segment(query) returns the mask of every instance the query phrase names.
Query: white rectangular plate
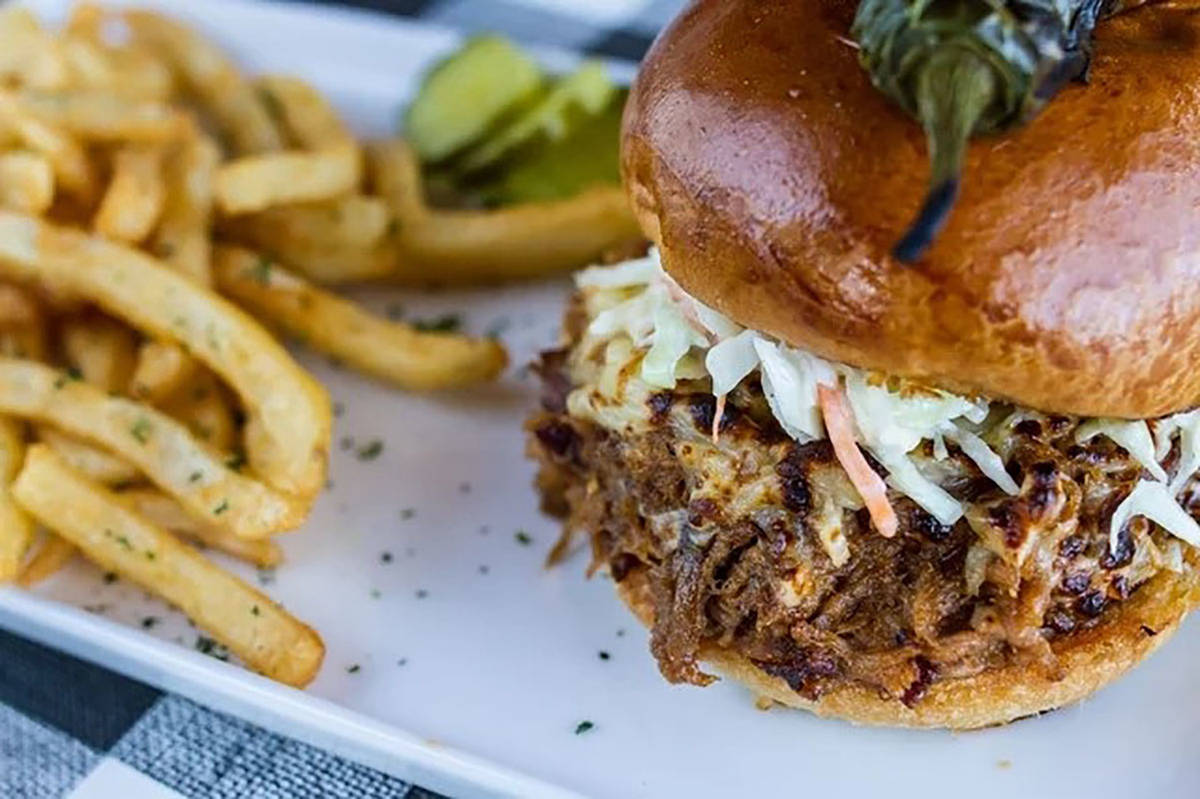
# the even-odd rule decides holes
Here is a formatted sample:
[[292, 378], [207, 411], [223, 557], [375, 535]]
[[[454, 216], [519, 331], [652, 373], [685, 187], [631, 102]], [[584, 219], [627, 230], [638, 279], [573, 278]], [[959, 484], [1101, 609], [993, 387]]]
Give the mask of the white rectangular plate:
[[[421, 297], [386, 291], [363, 296], [378, 309], [399, 302], [412, 318], [461, 310], [471, 331], [502, 328], [515, 364], [500, 384], [470, 393], [438, 397], [404, 395], [304, 356], [340, 404], [330, 486], [305, 530], [284, 539], [288, 560], [266, 589], [321, 632], [329, 648], [324, 670], [306, 693], [283, 688], [192, 649], [198, 635], [178, 616], [128, 584], [106, 584], [94, 569], [78, 563], [33, 594], [0, 590], [0, 624], [119, 670], [429, 787], [459, 795], [662, 797], [814, 795], [919, 797], [1114, 796], [1194, 797], [1200, 794], [1200, 678], [1200, 629], [1189, 623], [1164, 653], [1083, 705], [995, 730], [966, 734], [861, 729], [792, 712], [759, 712], [748, 694], [731, 684], [702, 689], [668, 686], [658, 675], [642, 631], [601, 579], [585, 581], [583, 554], [551, 571], [541, 567], [557, 525], [537, 513], [530, 466], [523, 457], [522, 418], [536, 402], [536, 385], [522, 366], [554, 339], [566, 282]], [[157, 4], [189, 20], [230, 48], [249, 69], [298, 72], [328, 92], [365, 134], [388, 134], [420, 70], [457, 41], [453, 34], [388, 18], [308, 6], [160, 0]], [[377, 460], [362, 462], [355, 451], [377, 438], [385, 447]], [[30, 3], [48, 16], [61, 16], [66, 3], [46, 0]], [[586, 719], [596, 726], [577, 736], [575, 726]]]

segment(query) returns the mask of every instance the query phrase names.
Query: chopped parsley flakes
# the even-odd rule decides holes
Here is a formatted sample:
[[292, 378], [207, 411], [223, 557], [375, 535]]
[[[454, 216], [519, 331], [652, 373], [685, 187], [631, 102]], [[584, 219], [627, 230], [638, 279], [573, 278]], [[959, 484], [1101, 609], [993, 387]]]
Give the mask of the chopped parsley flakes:
[[577, 724], [574, 731], [577, 736], [588, 732], [595, 728], [594, 723], [588, 720], [584, 720]]
[[229, 658], [229, 654], [225, 647], [220, 644], [212, 638], [204, 635], [199, 635], [194, 644], [195, 650], [201, 653], [226, 662]]
[[270, 282], [272, 266], [272, 260], [262, 255], [248, 274], [252, 279], [261, 284], [266, 285]]
[[366, 462], [376, 459], [382, 452], [384, 448], [383, 442], [379, 439], [375, 439], [357, 450], [356, 456], [358, 460]]
[[130, 428], [130, 434], [140, 443], [144, 444], [148, 442], [153, 432], [153, 426], [150, 420], [144, 417], [139, 417]]
[[453, 313], [430, 319], [412, 321], [412, 325], [417, 331], [427, 332], [444, 333], [455, 332], [461, 329], [462, 325], [462, 320], [461, 315]]

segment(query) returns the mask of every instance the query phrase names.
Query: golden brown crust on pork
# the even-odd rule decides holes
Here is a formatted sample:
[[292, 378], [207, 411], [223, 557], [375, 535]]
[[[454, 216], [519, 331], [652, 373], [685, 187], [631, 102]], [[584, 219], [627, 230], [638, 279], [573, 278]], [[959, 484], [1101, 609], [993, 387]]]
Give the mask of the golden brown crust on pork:
[[[743, 684], [761, 696], [789, 706], [866, 725], [971, 729], [1001, 724], [1077, 702], [1125, 673], [1169, 639], [1197, 599], [1195, 582], [1188, 576], [1164, 573], [1154, 578], [1134, 596], [1109, 613], [1103, 623], [1089, 630], [1062, 638], [1052, 646], [1063, 668], [1062, 679], [1050, 680], [1035, 666], [1016, 663], [967, 678], [934, 683], [920, 702], [910, 707], [858, 684], [841, 684], [813, 702], [792, 690], [784, 680], [769, 675], [737, 653], [709, 645], [702, 658], [725, 676]], [[644, 625], [653, 625], [655, 610], [645, 572], [631, 574], [616, 586], [620, 596]]]

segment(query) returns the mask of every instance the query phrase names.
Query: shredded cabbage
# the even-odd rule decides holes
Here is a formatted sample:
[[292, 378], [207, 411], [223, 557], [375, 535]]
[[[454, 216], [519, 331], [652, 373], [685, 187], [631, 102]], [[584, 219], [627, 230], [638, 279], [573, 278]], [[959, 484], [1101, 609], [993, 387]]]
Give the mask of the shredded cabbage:
[[938, 430], [941, 435], [957, 443], [962, 452], [978, 466], [981, 472], [1007, 493], [1014, 496], [1018, 494], [1020, 489], [1015, 481], [1008, 473], [1001, 458], [978, 436], [952, 423], [946, 423]]
[[756, 337], [753, 343], [760, 360], [764, 393], [773, 412], [783, 428], [795, 439], [804, 442], [824, 437], [824, 424], [818, 403], [817, 388], [818, 384], [837, 385], [837, 376], [829, 364], [815, 356], [781, 345], [777, 345], [761, 337]]
[[907, 455], [888, 452], [875, 455], [888, 471], [887, 482], [896, 489], [910, 498], [943, 525], [952, 526], [964, 515], [964, 509], [962, 504], [934, 482], [923, 476]]
[[705, 360], [705, 366], [712, 379], [712, 392], [718, 397], [726, 395], [759, 366], [759, 358], [755, 345], [757, 335], [753, 331], [745, 330], [732, 337], [722, 340], [709, 350]]
[[657, 251], [653, 249], [650, 254], [643, 258], [628, 261], [612, 266], [592, 266], [575, 274], [575, 282], [578, 288], [610, 289], [615, 288], [624, 288], [651, 284], [663, 274]]
[[650, 385], [659, 388], [674, 388], [676, 384], [676, 369], [680, 361], [693, 346], [704, 346], [708, 341], [699, 335], [683, 315], [670, 304], [660, 303], [655, 307], [653, 315], [653, 331], [650, 339], [651, 345], [643, 361], [641, 375], [643, 380]]
[[[647, 386], [672, 389], [679, 379], [711, 376], [713, 395], [723, 397], [757, 369], [770, 410], [788, 435], [802, 443], [826, 436], [816, 388], [820, 385], [843, 386], [861, 445], [888, 470], [887, 482], [944, 524], [951, 525], [964, 515], [963, 504], [923, 474], [909, 454], [925, 440], [931, 440], [935, 459], [947, 458], [946, 441], [952, 442], [1000, 489], [1013, 496], [1020, 490], [997, 453], [978, 434], [992, 407], [986, 400], [968, 398], [938, 390], [893, 390], [857, 368], [830, 362], [746, 328], [685, 293], [662, 268], [658, 252], [652, 249], [646, 257], [614, 266], [593, 267], [576, 274], [576, 284], [584, 293], [592, 318], [586, 333], [595, 340], [620, 339], [624, 343], [610, 354], [629, 364], [635, 349], [643, 351], [640, 377]], [[1110, 538], [1114, 545], [1122, 528], [1135, 516], [1144, 516], [1186, 542], [1200, 547], [1200, 526], [1173, 498], [1200, 469], [1200, 414], [1199, 410], [1159, 419], [1152, 430], [1144, 420], [1089, 419], [1076, 428], [1076, 440], [1081, 443], [1102, 434], [1126, 450], [1155, 479], [1141, 480], [1112, 516]], [[1160, 462], [1168, 456], [1177, 435], [1180, 449], [1178, 464], [1170, 479]], [[1019, 408], [1001, 424], [1007, 428], [1032, 415]]]
[[691, 299], [695, 314], [700, 323], [718, 342], [739, 335], [744, 329], [719, 312], [700, 302], [689, 297]]
[[662, 303], [662, 295], [653, 291], [647, 291], [602, 311], [593, 318], [587, 329], [588, 335], [598, 338], [607, 338], [622, 333], [626, 335], [636, 343], [645, 343], [653, 329], [653, 319], [655, 308]]
[[1078, 443], [1083, 443], [1098, 435], [1104, 435], [1123, 448], [1160, 482], [1167, 482], [1167, 474], [1155, 458], [1156, 450], [1147, 422], [1099, 418], [1086, 421], [1076, 429], [1075, 438]]
[[1117, 508], [1112, 517], [1110, 525], [1110, 551], [1117, 548], [1121, 531], [1133, 517], [1142, 516], [1157, 524], [1172, 534], [1193, 546], [1200, 547], [1200, 525], [1176, 501], [1165, 484], [1141, 479], [1129, 495]]
[[1155, 459], [1160, 461], [1166, 458], [1170, 452], [1173, 435], [1178, 432], [1180, 446], [1180, 455], [1175, 473], [1169, 484], [1172, 495], [1177, 495], [1184, 485], [1200, 468], [1200, 411], [1189, 411], [1159, 420], [1155, 427]]

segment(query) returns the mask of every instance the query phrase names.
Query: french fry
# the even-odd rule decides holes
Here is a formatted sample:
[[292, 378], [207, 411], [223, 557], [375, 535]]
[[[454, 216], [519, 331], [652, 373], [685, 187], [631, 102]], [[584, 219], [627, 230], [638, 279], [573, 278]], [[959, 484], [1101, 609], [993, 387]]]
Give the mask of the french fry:
[[43, 323], [43, 314], [37, 301], [29, 291], [19, 286], [8, 284], [0, 284], [0, 328], [23, 327], [33, 325], [39, 325]]
[[191, 30], [154, 12], [142, 10], [128, 10], [122, 15], [130, 29], [135, 42], [150, 47], [172, 66], [210, 114], [238, 153], [253, 154], [282, 149], [283, 139], [262, 100], [227, 57], [216, 47]]
[[195, 373], [198, 364], [180, 346], [172, 342], [151, 340], [142, 343], [139, 349], [136, 364], [130, 383], [129, 394], [133, 397], [157, 406], [181, 391]]
[[103, 41], [103, 29], [106, 19], [105, 9], [94, 2], [78, 2], [74, 4], [63, 28], [63, 36], [70, 38], [75, 38], [97, 43]]
[[211, 247], [210, 243], [213, 205], [212, 184], [220, 153], [215, 143], [206, 136], [198, 135], [184, 141], [166, 166], [166, 202], [159, 225], [154, 237], [153, 250], [169, 265], [202, 286], [211, 285]]
[[311, 151], [294, 151], [246, 156], [229, 161], [218, 168], [215, 180], [215, 196], [219, 209], [228, 216], [256, 212], [275, 206], [328, 200], [352, 193], [360, 184], [362, 171], [361, 155], [356, 145], [338, 144], [333, 146]]
[[59, 93], [24, 92], [13, 98], [26, 113], [82, 139], [100, 142], [138, 143], [149, 144], [170, 142], [187, 134], [192, 123], [186, 114], [164, 103], [133, 100], [102, 91], [79, 90]]
[[524, 204], [492, 211], [438, 210], [426, 207], [422, 196], [420, 170], [414, 155], [406, 142], [395, 140], [377, 145], [370, 150], [371, 169], [375, 190], [390, 203], [399, 223], [397, 280], [412, 283], [452, 284], [521, 279], [561, 273], [597, 259], [605, 250], [641, 239], [642, 234], [621, 188], [599, 187], [562, 201]]
[[266, 249], [287, 248], [315, 250], [325, 247], [334, 252], [372, 247], [385, 240], [392, 222], [391, 208], [381, 198], [362, 195], [350, 195], [345, 197], [323, 202], [274, 207], [257, 213], [227, 220], [222, 225], [222, 232], [258, 243]]
[[21, 570], [17, 582], [22, 588], [30, 588], [42, 582], [65, 567], [78, 552], [74, 545], [54, 533], [48, 533], [33, 555]]
[[331, 424], [331, 406], [325, 390], [255, 321], [227, 301], [200, 288], [151, 257], [122, 245], [14, 213], [0, 211], [0, 276], [39, 283], [87, 299], [151, 337], [180, 343], [221, 377], [238, 395], [246, 413], [245, 442], [251, 468], [274, 488], [292, 495], [306, 508], [323, 487]]
[[0, 329], [0, 356], [23, 358], [43, 359], [46, 355], [46, 341], [45, 330], [43, 326], [34, 326], [6, 329]]
[[392, 224], [392, 210], [379, 198], [360, 195], [352, 195], [327, 202], [276, 207], [258, 213], [225, 219], [220, 228], [223, 236], [261, 252], [270, 254], [286, 265], [318, 283], [326, 285], [359, 282], [387, 277], [396, 270], [396, 251], [388, 239]]
[[269, 246], [268, 241], [276, 241], [275, 237], [239, 236], [232, 239], [239, 243], [249, 245], [255, 249], [272, 254], [288, 267], [321, 285], [342, 285], [389, 279], [397, 273], [397, 249], [388, 242], [366, 247], [344, 247], [324, 245], [310, 246], [300, 242], [280, 241], [275, 247]]
[[45, 156], [27, 151], [14, 151], [0, 154], [0, 205], [17, 211], [38, 214], [45, 212], [51, 205], [54, 195], [54, 175], [52, 166]]
[[219, 288], [259, 315], [318, 350], [328, 354], [365, 373], [408, 389], [427, 390], [459, 387], [495, 378], [508, 362], [505, 349], [493, 340], [474, 340], [460, 335], [419, 332], [410, 326], [373, 316], [357, 305], [313, 287], [248, 250], [220, 246], [215, 255], [215, 274]]
[[166, 193], [162, 171], [164, 154], [162, 148], [150, 146], [129, 146], [119, 149], [114, 155], [113, 176], [95, 217], [94, 227], [97, 232], [110, 238], [133, 243], [140, 242], [148, 237], [162, 213]]
[[42, 27], [29, 9], [10, 6], [0, 10], [0, 82], [13, 83], [38, 89], [55, 90], [65, 87], [68, 81], [68, 71], [57, 42]]
[[45, 357], [47, 340], [45, 318], [41, 305], [29, 290], [15, 285], [0, 284], [0, 355], [41, 359]]
[[304, 507], [294, 498], [274, 491], [264, 484], [233, 470], [206, 446], [194, 439], [183, 425], [157, 410], [107, 392], [36, 362], [0, 358], [0, 412], [50, 425], [105, 448], [134, 466], [161, 489], [178, 499], [192, 514], [247, 538], [260, 538], [297, 527], [304, 519]]
[[261, 568], [275, 567], [282, 562], [283, 556], [280, 547], [273, 540], [250, 540], [231, 535], [228, 531], [218, 526], [206, 524], [190, 515], [171, 497], [152, 489], [131, 489], [120, 491], [117, 496], [138, 514], [159, 527], [208, 547], [224, 552]]
[[194, 372], [182, 391], [161, 407], [164, 412], [186, 425], [193, 435], [216, 452], [227, 453], [233, 450], [237, 442], [238, 432], [233, 406], [222, 386], [206, 368]]
[[90, 560], [158, 595], [180, 609], [250, 667], [285, 684], [304, 686], [314, 677], [323, 658], [324, 647], [318, 635], [257, 590], [217, 566], [126, 506], [119, 497], [68, 468], [48, 447], [32, 446], [12, 491], [20, 504], [42, 523], [76, 545]]
[[141, 475], [137, 468], [130, 463], [77, 437], [45, 424], [34, 425], [37, 439], [51, 448], [71, 467], [95, 482], [110, 486], [124, 485], [138, 481]]
[[109, 318], [97, 314], [69, 319], [64, 322], [60, 331], [61, 343], [68, 364], [78, 370], [82, 379], [109, 392], [123, 392], [128, 385], [135, 367], [137, 342], [134, 333], [127, 327]]
[[61, 40], [61, 48], [69, 76], [68, 81], [73, 88], [88, 90], [101, 90], [131, 99], [166, 102], [174, 91], [173, 76], [163, 63], [148, 53], [131, 48], [119, 49], [106, 47], [102, 41], [78, 35], [68, 35]]
[[10, 582], [18, 577], [27, 550], [32, 540], [34, 531], [32, 521], [13, 499], [11, 493], [11, 485], [24, 460], [25, 450], [24, 426], [10, 417], [0, 417], [0, 582]]
[[63, 131], [28, 114], [11, 95], [0, 92], [0, 123], [20, 139], [24, 146], [45, 156], [50, 162], [54, 171], [57, 185], [84, 205], [89, 205], [98, 192], [98, 181], [92, 164], [85, 150], [79, 142]]
[[306, 82], [298, 78], [287, 76], [265, 76], [258, 79], [255, 86], [260, 95], [287, 132], [293, 146], [303, 149], [313, 150], [340, 144], [352, 144], [354, 140], [349, 130], [323, 95]]

